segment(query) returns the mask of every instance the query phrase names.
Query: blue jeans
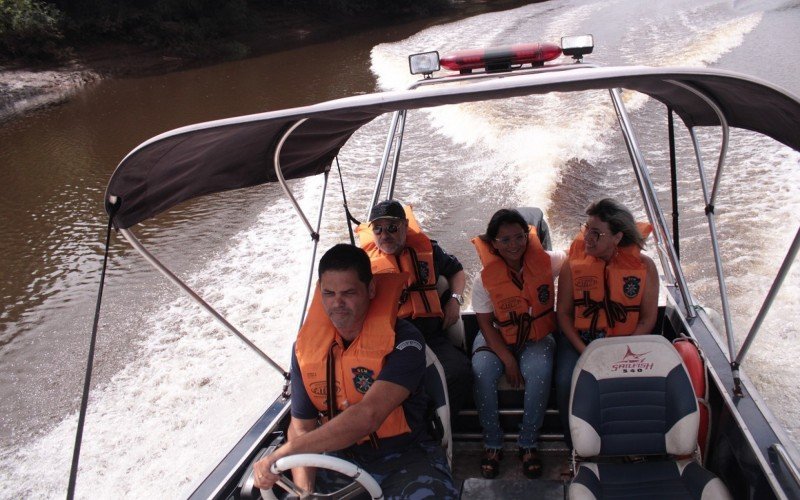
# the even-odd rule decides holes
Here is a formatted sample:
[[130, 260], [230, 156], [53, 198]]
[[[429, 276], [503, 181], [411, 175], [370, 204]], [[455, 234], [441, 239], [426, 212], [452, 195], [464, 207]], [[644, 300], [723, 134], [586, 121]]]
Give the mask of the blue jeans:
[[[545, 414], [551, 383], [555, 343], [553, 335], [550, 334], [538, 341], [527, 341], [517, 357], [520, 370], [524, 379], [524, 411], [517, 445], [521, 448], [536, 448], [539, 434]], [[480, 422], [484, 432], [484, 444], [486, 448], [498, 449], [503, 447], [503, 434], [499, 417], [497, 386], [500, 377], [504, 376], [504, 365], [495, 353], [488, 351], [474, 352], [477, 348], [487, 345], [483, 336], [480, 332], [474, 341], [472, 363], [474, 382], [475, 400]]]
[[[370, 474], [380, 485], [386, 500], [431, 499], [456, 500], [459, 496], [445, 454], [439, 443], [430, 441], [413, 445], [405, 450], [388, 452], [382, 457], [371, 456], [365, 457], [344, 453], [331, 453], [355, 464]], [[324, 469], [317, 469], [317, 491], [321, 493], [331, 493], [341, 488], [351, 481], [343, 476]], [[370, 498], [369, 494], [363, 493], [355, 499], [365, 500]]]
[[580, 355], [563, 333], [557, 333], [556, 338], [557, 350], [556, 359], [555, 378], [557, 403], [560, 419], [564, 430], [565, 440], [568, 447], [572, 449], [572, 445], [568, 415], [572, 376], [575, 366]]

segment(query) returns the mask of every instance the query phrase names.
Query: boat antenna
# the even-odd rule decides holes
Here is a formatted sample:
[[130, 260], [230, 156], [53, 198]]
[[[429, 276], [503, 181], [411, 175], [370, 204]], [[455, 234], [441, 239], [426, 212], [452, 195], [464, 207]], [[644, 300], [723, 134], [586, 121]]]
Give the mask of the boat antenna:
[[100, 312], [110, 244], [110, 239], [114, 216], [121, 205], [121, 199], [115, 197], [112, 202], [108, 204], [109, 210], [109, 217], [101, 275], [91, 336], [84, 384], [74, 447], [66, 500], [72, 500], [74, 497], [83, 431], [87, 410], [93, 363]]
[[361, 224], [350, 212], [348, 206], [345, 189], [343, 182], [343, 178], [338, 158], [338, 155], [334, 158], [336, 163], [342, 189], [343, 205], [348, 223], [347, 224], [348, 231], [350, 237], [351, 245], [355, 246], [355, 240], [351, 222], [357, 226]]

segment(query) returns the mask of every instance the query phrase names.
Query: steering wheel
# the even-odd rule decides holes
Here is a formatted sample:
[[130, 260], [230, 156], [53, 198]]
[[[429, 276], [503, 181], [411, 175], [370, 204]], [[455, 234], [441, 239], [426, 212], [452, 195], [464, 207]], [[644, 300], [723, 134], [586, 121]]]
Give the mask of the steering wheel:
[[[284, 457], [276, 461], [271, 468], [271, 472], [282, 476], [276, 484], [285, 490], [291, 495], [301, 498], [352, 498], [364, 491], [368, 493], [372, 499], [378, 500], [384, 498], [379, 484], [370, 474], [352, 463], [332, 456], [317, 454], [298, 454]], [[352, 479], [352, 481], [335, 492], [323, 494], [312, 492], [306, 492], [298, 487], [282, 473], [286, 471], [298, 467], [306, 467], [323, 468], [337, 472]], [[266, 500], [276, 499], [271, 489], [268, 490], [260, 490], [262, 498]]]

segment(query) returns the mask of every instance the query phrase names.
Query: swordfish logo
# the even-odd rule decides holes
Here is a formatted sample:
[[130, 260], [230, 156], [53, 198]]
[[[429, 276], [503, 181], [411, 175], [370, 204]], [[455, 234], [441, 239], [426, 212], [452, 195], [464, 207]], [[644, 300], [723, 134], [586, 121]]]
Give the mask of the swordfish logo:
[[620, 361], [616, 362], [611, 365], [611, 371], [625, 373], [641, 373], [647, 371], [651, 371], [654, 367], [654, 363], [648, 362], [646, 357], [649, 352], [641, 353], [635, 353], [631, 350], [630, 346], [626, 345], [626, 352]]

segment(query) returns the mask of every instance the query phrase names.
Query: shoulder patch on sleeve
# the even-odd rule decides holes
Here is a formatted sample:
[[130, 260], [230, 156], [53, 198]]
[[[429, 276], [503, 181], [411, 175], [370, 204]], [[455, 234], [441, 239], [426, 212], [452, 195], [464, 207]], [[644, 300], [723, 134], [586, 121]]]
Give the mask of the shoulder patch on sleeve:
[[402, 350], [408, 347], [412, 347], [416, 348], [421, 351], [423, 350], [423, 347], [421, 343], [415, 340], [406, 340], [396, 345], [396, 350]]

